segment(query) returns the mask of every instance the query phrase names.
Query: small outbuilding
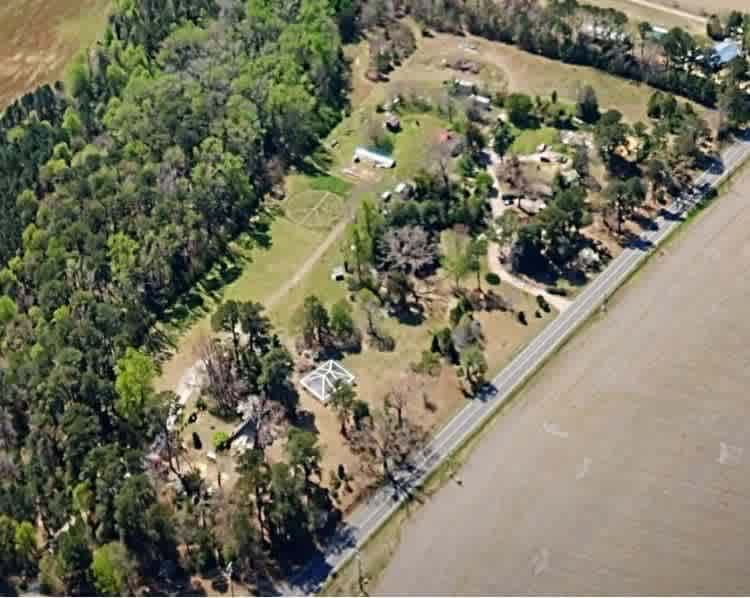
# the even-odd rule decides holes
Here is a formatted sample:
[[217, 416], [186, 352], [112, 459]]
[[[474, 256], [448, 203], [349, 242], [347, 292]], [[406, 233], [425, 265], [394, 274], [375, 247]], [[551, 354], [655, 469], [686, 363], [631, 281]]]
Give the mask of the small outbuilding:
[[664, 27], [658, 26], [653, 26], [650, 32], [648, 33], [647, 37], [656, 41], [657, 41], [664, 37], [668, 33], [668, 29]]
[[387, 113], [383, 126], [387, 130], [394, 133], [400, 131], [401, 127], [401, 123], [399, 117], [392, 113]]
[[384, 168], [389, 169], [395, 167], [396, 161], [389, 156], [361, 147], [358, 147], [355, 151], [353, 159], [354, 163], [364, 161], [372, 164], [379, 168]]
[[713, 53], [711, 60], [715, 67], [720, 68], [725, 66], [735, 58], [739, 56], [741, 52], [740, 44], [735, 39], [727, 39], [716, 44], [713, 49]]
[[484, 96], [475, 94], [471, 94], [470, 98], [476, 105], [486, 110], [491, 110], [491, 98]]
[[396, 186], [394, 190], [397, 195], [402, 199], [407, 199], [411, 197], [415, 190], [414, 185], [408, 182], [401, 182]]
[[477, 85], [472, 81], [461, 79], [454, 79], [453, 83], [454, 83], [457, 92], [463, 94], [473, 94]]
[[331, 280], [336, 282], [340, 282], [345, 280], [346, 276], [346, 269], [342, 266], [338, 266], [333, 268], [331, 275]]
[[578, 182], [580, 180], [580, 176], [578, 172], [572, 168], [561, 173], [563, 180], [567, 185], [571, 185]]
[[301, 385], [320, 401], [326, 404], [338, 383], [352, 384], [356, 378], [338, 362], [330, 359], [300, 380]]

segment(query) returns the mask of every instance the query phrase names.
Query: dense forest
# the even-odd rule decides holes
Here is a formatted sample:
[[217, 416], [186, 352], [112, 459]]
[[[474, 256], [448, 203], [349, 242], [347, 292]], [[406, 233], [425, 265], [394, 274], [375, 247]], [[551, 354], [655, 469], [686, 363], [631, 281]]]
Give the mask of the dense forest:
[[[161, 501], [144, 456], [149, 447], [171, 454], [172, 440], [165, 425], [170, 397], [156, 397], [151, 385], [156, 370], [147, 355], [154, 344], [152, 326], [168, 306], [221, 256], [230, 242], [262, 207], [262, 198], [288, 167], [309, 152], [345, 108], [347, 72], [341, 49], [340, 25], [347, 30], [349, 4], [327, 0], [222, 0], [118, 0], [102, 40], [72, 64], [64, 87], [44, 87], [9, 107], [1, 121], [0, 166], [0, 239], [0, 397], [0, 579], [5, 587], [41, 573], [42, 589], [56, 593], [121, 593], [133, 589], [133, 578], [156, 575], [165, 561], [178, 562], [177, 542], [205, 547], [210, 540], [192, 537], [202, 528], [183, 513], [183, 522]], [[300, 497], [290, 469], [268, 472], [268, 496]], [[281, 542], [288, 533], [282, 513], [270, 513], [269, 535]], [[268, 358], [269, 379], [280, 385], [289, 372]], [[245, 511], [229, 521], [237, 535], [251, 528]], [[247, 548], [247, 538], [234, 536], [225, 544]]]

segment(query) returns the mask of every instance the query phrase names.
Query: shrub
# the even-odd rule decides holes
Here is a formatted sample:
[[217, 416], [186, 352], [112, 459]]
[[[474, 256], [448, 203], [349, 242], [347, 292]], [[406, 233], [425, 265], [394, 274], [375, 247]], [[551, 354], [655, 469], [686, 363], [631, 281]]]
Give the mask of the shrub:
[[197, 544], [197, 548], [192, 555], [195, 567], [198, 572], [205, 574], [216, 566], [216, 541], [212, 531], [207, 528], [198, 528], [193, 537], [193, 542]]
[[517, 314], [517, 318], [519, 322], [523, 325], [528, 325], [528, 323], [525, 312], [520, 310]]
[[532, 99], [527, 94], [513, 93], [506, 98], [505, 104], [508, 109], [509, 117], [510, 121], [518, 128], [528, 128], [534, 125], [534, 118], [533, 114], [534, 106]]
[[339, 341], [343, 341], [351, 337], [354, 333], [356, 329], [352, 315], [352, 310], [348, 300], [342, 299], [333, 306], [330, 313], [330, 325], [331, 331]]
[[362, 428], [362, 422], [370, 416], [370, 411], [369, 406], [366, 401], [360, 400], [355, 400], [352, 406], [352, 416], [355, 427], [359, 432]]
[[225, 432], [219, 431], [214, 434], [213, 438], [213, 442], [214, 446], [217, 451], [222, 451], [228, 449], [229, 439], [229, 435]]
[[434, 333], [431, 350], [436, 353], [439, 353], [453, 363], [456, 363], [458, 358], [453, 342], [450, 328], [444, 328]]
[[471, 302], [465, 294], [462, 294], [457, 303], [449, 312], [449, 320], [453, 326], [457, 325], [461, 320], [464, 315], [473, 311], [473, 307]]
[[396, 344], [394, 337], [386, 333], [382, 333], [377, 337], [376, 341], [378, 349], [382, 352], [391, 352], [395, 350]]
[[199, 435], [198, 436], [197, 432], [193, 431], [192, 434], [192, 443], [195, 450], [201, 450], [202, 448], [202, 442]]
[[588, 123], [595, 123], [600, 117], [598, 101], [595, 91], [591, 86], [587, 85], [580, 90], [576, 106], [577, 116], [582, 120]]
[[493, 272], [489, 272], [485, 275], [485, 279], [488, 284], [493, 285], [499, 285], [501, 281], [500, 277], [495, 273]]
[[430, 350], [424, 350], [421, 355], [420, 361], [416, 363], [412, 364], [412, 368], [415, 373], [422, 374], [427, 374], [431, 376], [436, 376], [440, 369], [440, 359], [438, 354]]
[[196, 409], [200, 411], [204, 411], [207, 410], [208, 406], [204, 398], [202, 396], [197, 399], [196, 404]]
[[563, 297], [567, 296], [568, 293], [566, 289], [557, 287], [547, 287], [546, 291], [551, 294], [554, 295]]

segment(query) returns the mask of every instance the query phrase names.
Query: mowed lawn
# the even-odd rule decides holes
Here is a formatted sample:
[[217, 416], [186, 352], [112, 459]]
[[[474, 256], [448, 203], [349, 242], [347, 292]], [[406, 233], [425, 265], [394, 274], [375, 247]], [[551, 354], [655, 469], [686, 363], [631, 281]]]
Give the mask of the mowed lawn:
[[70, 59], [82, 48], [92, 43], [103, 33], [107, 14], [112, 4], [112, 0], [3, 0], [0, 4], [0, 91], [0, 111], [18, 97], [42, 84], [60, 79]]
[[[338, 298], [344, 288], [330, 281], [331, 267], [341, 264], [341, 243], [344, 231], [336, 226], [354, 214], [358, 205], [366, 198], [374, 199], [379, 192], [393, 187], [398, 181], [410, 178], [422, 165], [426, 165], [431, 143], [438, 138], [446, 123], [429, 114], [405, 116], [402, 120], [402, 132], [395, 136], [394, 156], [397, 161], [396, 169], [375, 171], [373, 180], [347, 180], [342, 170], [349, 166], [352, 148], [365, 141], [361, 130], [350, 123], [356, 114], [340, 125], [329, 137], [339, 139], [339, 147], [327, 158], [332, 161], [330, 175], [314, 176], [295, 174], [287, 178], [287, 199], [270, 205], [279, 212], [272, 220], [268, 234], [269, 246], [256, 245], [249, 249], [235, 245], [236, 262], [233, 266], [236, 275], [229, 281], [222, 278], [217, 267], [172, 313], [173, 319], [164, 329], [177, 343], [179, 348], [162, 366], [161, 388], [174, 390], [183, 372], [194, 364], [199, 354], [201, 344], [210, 334], [210, 315], [219, 301], [228, 299], [258, 301], [268, 306], [271, 313], [281, 315], [274, 320], [283, 328], [288, 328], [291, 315], [307, 294], [314, 292], [325, 298]], [[295, 280], [306, 262], [326, 240], [331, 244], [312, 270]], [[289, 284], [288, 292], [278, 293]]]
[[521, 131], [517, 131], [517, 136], [508, 151], [512, 154], [519, 155], [525, 155], [535, 153], [538, 147], [543, 144], [556, 150], [564, 151], [567, 147], [560, 143], [560, 135], [559, 130], [549, 127], [541, 127], [537, 129], [528, 129]]

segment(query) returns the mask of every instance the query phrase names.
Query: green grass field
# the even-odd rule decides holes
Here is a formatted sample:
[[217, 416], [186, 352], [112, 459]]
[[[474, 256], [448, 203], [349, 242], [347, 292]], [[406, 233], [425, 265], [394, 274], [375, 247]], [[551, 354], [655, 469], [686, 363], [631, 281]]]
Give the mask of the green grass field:
[[346, 195], [351, 191], [353, 184], [340, 178], [329, 175], [314, 176], [309, 182], [310, 189], [316, 191], [322, 191], [332, 193], [339, 195]]
[[[272, 206], [279, 213], [271, 222], [268, 234], [271, 245], [246, 247], [238, 243], [233, 246], [234, 257], [223, 270], [218, 266], [179, 304], [169, 311], [171, 318], [162, 328], [179, 346], [179, 350], [164, 363], [160, 384], [166, 388], [174, 388], [184, 369], [191, 366], [197, 357], [198, 347], [210, 333], [209, 316], [220, 301], [229, 299], [258, 301], [267, 305], [269, 299], [292, 279], [306, 261], [323, 243], [336, 225], [353, 212], [364, 198], [374, 198], [381, 192], [413, 176], [420, 167], [427, 165], [431, 146], [447, 124], [431, 114], [404, 115], [402, 122], [402, 132], [396, 135], [393, 155], [397, 162], [395, 169], [374, 171], [374, 180], [346, 181], [340, 173], [349, 165], [353, 149], [364, 141], [361, 131], [346, 132], [352, 125], [349, 118], [342, 122], [329, 138], [339, 138], [339, 146], [324, 157], [330, 165], [331, 175], [311, 175], [294, 174], [287, 177], [288, 198]], [[331, 268], [341, 264], [341, 240], [336, 239], [322, 257], [299, 283], [278, 297], [277, 304], [268, 307], [274, 321], [286, 333], [292, 332], [292, 316], [307, 294], [314, 292], [327, 302], [336, 300], [344, 295], [344, 285], [330, 281]], [[335, 192], [349, 190], [345, 197]]]
[[564, 148], [560, 142], [560, 135], [559, 130], [549, 127], [542, 127], [538, 129], [527, 129], [518, 132], [518, 135], [509, 149], [509, 153], [517, 155], [526, 155], [536, 152], [539, 145], [544, 144], [559, 150], [561, 145]]

